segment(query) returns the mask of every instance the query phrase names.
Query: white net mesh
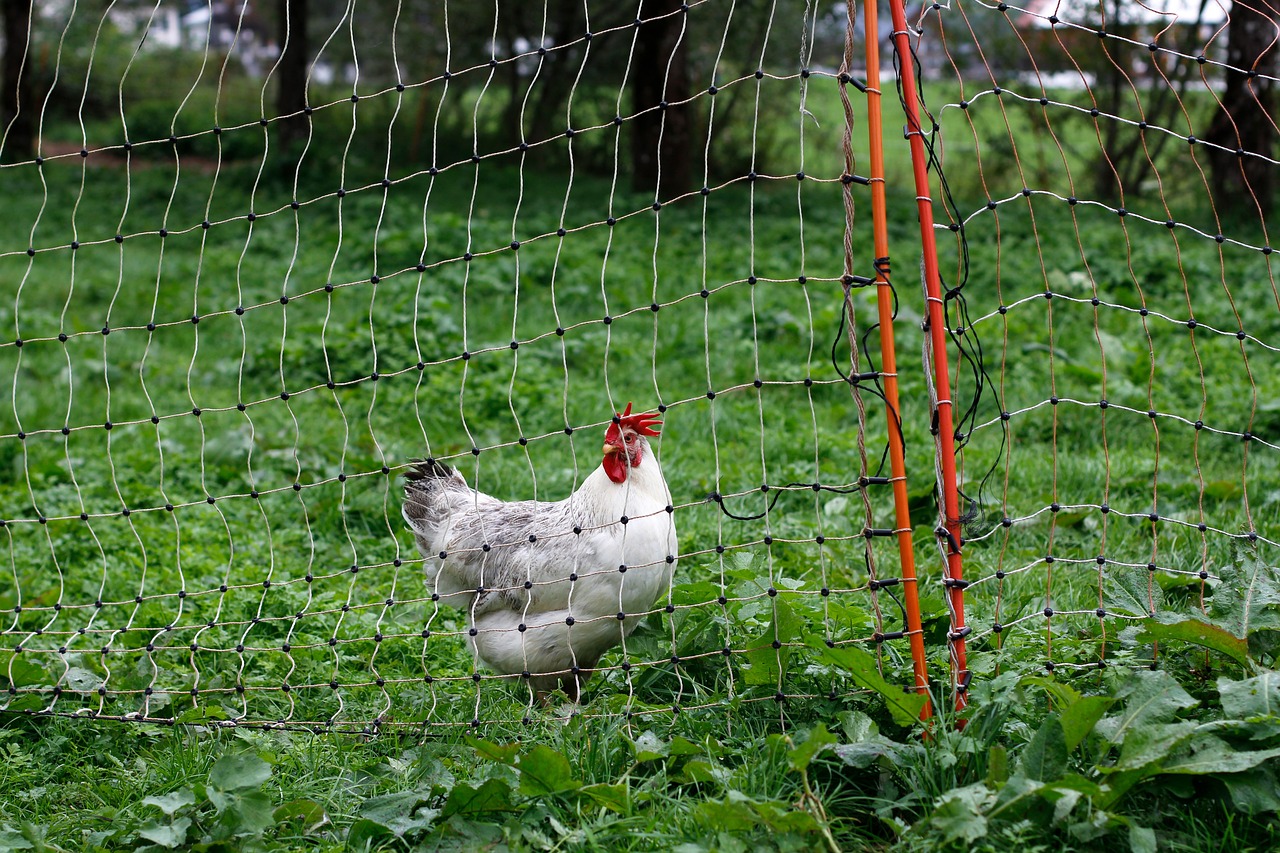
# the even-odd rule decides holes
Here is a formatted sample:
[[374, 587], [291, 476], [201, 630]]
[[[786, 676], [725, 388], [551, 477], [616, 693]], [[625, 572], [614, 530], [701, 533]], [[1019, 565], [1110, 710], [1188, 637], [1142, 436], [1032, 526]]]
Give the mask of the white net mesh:
[[[940, 186], [943, 262], [957, 399], [973, 405], [957, 425], [961, 490], [970, 500], [965, 592], [976, 648], [1042, 660], [1051, 671], [1092, 670], [1115, 664], [1156, 666], [1164, 638], [1193, 636], [1142, 621], [1214, 620], [1243, 643], [1252, 617], [1263, 608], [1259, 569], [1276, 561], [1276, 392], [1276, 269], [1268, 218], [1276, 203], [1275, 33], [1280, 11], [1267, 3], [955, 3], [925, 5], [918, 18], [918, 55], [934, 120], [932, 152], [950, 184]], [[997, 671], [1003, 656], [976, 654], [973, 665], [981, 676]], [[1191, 654], [1190, 666], [1205, 667], [1204, 650]]]
[[[909, 470], [938, 473], [906, 490], [917, 547], [940, 569], [962, 522], [967, 626], [935, 582], [918, 588], [930, 661], [969, 683], [956, 643], [972, 643], [974, 674], [995, 674], [1004, 655], [1035, 656], [1060, 673], [1158, 663], [1183, 616], [1209, 617], [1229, 631], [1269, 604], [1252, 595], [1277, 546], [1275, 264], [1267, 222], [1276, 200], [1276, 9], [1264, 4], [928, 4], [907, 10], [940, 250], [958, 473], [951, 484], [935, 437], [937, 388], [908, 330], [929, 302], [900, 304], [902, 419], [883, 417], [874, 279], [890, 265], [872, 250], [861, 125], [861, 34], [853, 7], [747, 3], [335, 4], [57, 3], [5, 14], [4, 132], [0, 161], [8, 227], [0, 239], [0, 379], [11, 391], [0, 411], [0, 503], [6, 570], [0, 588], [0, 707], [24, 713], [325, 727], [518, 725], [573, 713], [606, 716], [710, 712], [730, 721], [832, 713], [854, 702], [870, 660], [891, 684], [912, 682], [888, 440], [905, 440]], [[406, 471], [421, 457], [457, 468], [470, 486], [502, 501], [562, 499], [589, 486], [611, 416], [630, 403], [665, 420], [653, 444], [671, 500], [636, 519], [669, 518], [680, 540], [619, 566], [574, 563], [575, 520], [486, 532], [480, 593], [462, 602], [431, 573], [401, 515]], [[606, 624], [639, 625], [594, 658], [530, 669], [526, 631], [482, 619], [482, 596], [504, 598], [524, 624], [568, 612], [568, 636]], [[894, 257], [905, 258], [914, 205], [909, 148], [885, 143]], [[550, 574], [484, 574], [527, 543], [529, 528]], [[470, 652], [483, 631], [519, 650], [524, 669], [479, 664]], [[540, 610], [536, 586], [567, 586], [565, 604]], [[583, 695], [580, 706], [539, 695], [549, 683]], [[592, 605], [606, 576], [620, 605]], [[963, 518], [937, 512], [954, 485]], [[624, 591], [657, 574], [653, 595]]]
[[[426, 455], [459, 468], [470, 485], [501, 500], [565, 498], [598, 466], [604, 427], [628, 401], [664, 416], [659, 454], [680, 536], [674, 579], [639, 616], [643, 625], [599, 661], [579, 713], [613, 715], [714, 710], [725, 715], [842, 705], [853, 689], [824, 651], [864, 642], [879, 652], [886, 676], [906, 683], [904, 628], [893, 551], [882, 416], [862, 417], [875, 368], [850, 345], [870, 329], [854, 321], [874, 297], [845, 283], [844, 129], [836, 72], [843, 59], [845, 9], [724, 2], [605, 4], [321, 4], [310, 4], [47, 4], [31, 17], [17, 114], [8, 117], [1, 172], [10, 226], [0, 240], [0, 321], [14, 332], [0, 347], [0, 374], [12, 400], [0, 410], [0, 503], [8, 578], [0, 583], [2, 708], [23, 712], [354, 728], [516, 723], [546, 714], [529, 685], [476, 665], [468, 649], [475, 614], [436, 600], [399, 509], [409, 460]], [[871, 276], [869, 249], [853, 265]]]

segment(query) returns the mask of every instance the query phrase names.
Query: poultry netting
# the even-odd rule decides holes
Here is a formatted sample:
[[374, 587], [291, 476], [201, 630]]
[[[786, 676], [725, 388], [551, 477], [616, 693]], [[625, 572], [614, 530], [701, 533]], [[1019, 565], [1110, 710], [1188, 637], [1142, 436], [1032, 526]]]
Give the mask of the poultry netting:
[[969, 497], [965, 557], [968, 644], [977, 680], [993, 677], [1008, 660], [1036, 660], [1061, 679], [1095, 680], [1106, 667], [1171, 667], [1209, 673], [1208, 647], [1241, 661], [1275, 659], [1268, 629], [1280, 535], [1277, 468], [1277, 286], [1274, 221], [1277, 192], [1277, 9], [1274, 3], [1082, 2], [930, 4], [920, 11], [918, 60], [930, 81], [931, 149], [951, 183], [937, 205], [952, 345], [971, 356], [956, 373], [955, 396], [972, 404], [957, 431], [959, 487]]
[[[7, 226], [0, 240], [0, 379], [10, 392], [1, 413], [0, 711], [121, 719], [335, 728], [512, 726], [564, 716], [718, 715], [722, 720], [839, 712], [857, 692], [848, 662], [875, 660], [888, 683], [912, 683], [878, 380], [870, 221], [846, 219], [845, 196], [865, 188], [845, 168], [846, 10], [801, 4], [645, 3], [314, 5], [278, 3], [298, 18], [275, 21], [265, 3], [47, 5], [30, 20], [24, 93], [2, 150]], [[663, 420], [651, 449], [668, 487], [678, 546], [645, 562], [674, 570], [631, 614], [626, 633], [582, 674], [581, 704], [473, 660], [476, 608], [444, 601], [401, 513], [410, 464], [431, 457], [498, 501], [560, 500], [588, 486], [614, 415], [630, 404]], [[933, 525], [933, 465], [924, 454], [911, 498]], [[902, 428], [910, 453], [932, 452], [924, 404]], [[554, 565], [573, 530], [542, 529], [541, 553]], [[568, 578], [570, 601], [589, 601], [600, 571]], [[945, 606], [931, 585], [928, 630], [946, 633]], [[572, 631], [615, 615], [583, 608]], [[493, 560], [514, 541], [495, 532]], [[496, 639], [519, 647], [523, 630]], [[518, 598], [532, 621], [539, 605]]]

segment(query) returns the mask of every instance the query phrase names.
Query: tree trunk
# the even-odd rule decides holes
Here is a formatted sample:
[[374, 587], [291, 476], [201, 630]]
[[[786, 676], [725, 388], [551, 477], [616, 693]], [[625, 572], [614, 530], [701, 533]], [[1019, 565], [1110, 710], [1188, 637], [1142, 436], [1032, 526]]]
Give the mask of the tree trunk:
[[687, 44], [684, 31], [685, 16], [679, 13], [681, 0], [643, 0], [639, 17], [646, 22], [638, 27], [633, 61], [630, 72], [633, 113], [639, 113], [631, 122], [631, 157], [634, 187], [639, 191], [656, 190], [659, 198], [668, 198], [689, 189], [691, 172], [691, 132], [688, 105], [674, 103], [688, 99]]
[[278, 41], [282, 52], [279, 64], [276, 110], [281, 119], [278, 124], [279, 142], [285, 149], [308, 136], [310, 119], [302, 112], [307, 105], [307, 72], [309, 55], [307, 34], [308, 18], [308, 0], [277, 0]]
[[1220, 208], [1236, 207], [1235, 199], [1256, 198], [1264, 218], [1273, 209], [1277, 187], [1276, 167], [1260, 157], [1273, 157], [1279, 134], [1275, 125], [1276, 89], [1275, 82], [1264, 77], [1277, 74], [1276, 26], [1280, 23], [1280, 4], [1273, 0], [1250, 0], [1246, 3], [1233, 2], [1229, 15], [1226, 63], [1234, 69], [1225, 72], [1226, 87], [1205, 138], [1230, 150], [1209, 149], [1213, 193]]
[[[530, 141], [543, 141], [564, 131], [566, 118], [564, 106], [568, 93], [568, 86], [562, 84], [560, 75], [574, 73], [568, 69], [576, 68], [581, 61], [582, 54], [580, 48], [550, 52], [540, 59], [542, 66], [536, 85], [537, 93], [530, 108], [524, 115], [529, 124], [525, 132], [525, 138]], [[549, 34], [550, 44], [567, 45], [583, 32], [586, 24], [582, 11], [582, 3], [577, 0], [561, 0], [547, 16], [553, 30]], [[545, 150], [536, 155], [546, 158]]]
[[0, 158], [7, 162], [16, 162], [29, 158], [33, 152], [35, 108], [29, 89], [28, 75], [22, 73], [28, 47], [28, 34], [31, 18], [31, 6], [29, 0], [0, 0], [0, 14], [3, 18], [3, 35], [4, 45], [2, 81], [0, 81], [0, 132], [3, 136]]

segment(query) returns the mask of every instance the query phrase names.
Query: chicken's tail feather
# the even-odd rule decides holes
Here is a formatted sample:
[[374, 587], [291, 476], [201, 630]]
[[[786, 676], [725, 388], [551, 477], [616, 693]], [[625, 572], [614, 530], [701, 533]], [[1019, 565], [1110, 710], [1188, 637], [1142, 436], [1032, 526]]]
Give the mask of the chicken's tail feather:
[[423, 526], [434, 527], [442, 522], [455, 510], [457, 502], [471, 494], [462, 475], [453, 468], [432, 458], [414, 460], [405, 475], [405, 493], [404, 516], [419, 530]]
[[431, 458], [421, 460], [413, 460], [405, 476], [405, 498], [402, 514], [417, 535], [424, 553], [433, 553], [444, 547], [438, 540], [447, 534], [453, 514], [473, 495], [461, 474], [451, 467]]
[[457, 476], [457, 472], [451, 467], [429, 457], [425, 459], [411, 461], [411, 467], [405, 474], [406, 490], [429, 491], [436, 480], [450, 480]]

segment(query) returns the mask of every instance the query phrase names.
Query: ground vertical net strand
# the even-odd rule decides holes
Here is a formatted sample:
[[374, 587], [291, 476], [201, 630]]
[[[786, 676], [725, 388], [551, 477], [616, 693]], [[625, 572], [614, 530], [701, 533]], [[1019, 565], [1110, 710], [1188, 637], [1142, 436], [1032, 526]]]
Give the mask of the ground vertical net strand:
[[[659, 306], [659, 295], [663, 277], [660, 265], [660, 241], [662, 233], [663, 174], [661, 156], [657, 162], [652, 199], [653, 219], [653, 235], [650, 272], [652, 279], [650, 294], [653, 306]], [[675, 68], [680, 45], [689, 42], [688, 16], [681, 19], [675, 46], [661, 71], [662, 77], [662, 101], [674, 100], [677, 93], [673, 92], [673, 73], [680, 75], [687, 74], [687, 70]], [[650, 352], [649, 371], [659, 411], [665, 410], [666, 403], [658, 374], [659, 350], [659, 319], [656, 310], [653, 317], [653, 334]], [[675, 701], [678, 707], [686, 686], [680, 668], [681, 650], [674, 619], [668, 619], [671, 631], [670, 655], [678, 680], [678, 689]], [[615, 104], [615, 114], [621, 114], [623, 107], [623, 96], [629, 74], [646, 72], [642, 69], [633, 69], [639, 30], [631, 41], [627, 70], [618, 91], [618, 98]], [[614, 158], [614, 179], [616, 183], [621, 152], [622, 136], [619, 128], [615, 133], [613, 150]], [[628, 696], [626, 707], [628, 715], [635, 700], [635, 685], [630, 669], [625, 673]], [[662, 149], [663, 139], [668, 132], [668, 116], [665, 110], [661, 116], [657, 142], [659, 153]], [[624, 632], [621, 637], [621, 653], [623, 660], [630, 660], [626, 636]], [[669, 604], [673, 601], [675, 576], [673, 572], [666, 591]], [[623, 603], [624, 581], [619, 587], [619, 612], [624, 610]], [[637, 5], [637, 17], [643, 17], [644, 3]], [[668, 524], [674, 525], [674, 514], [669, 514]], [[657, 438], [658, 450], [662, 448], [662, 435]], [[732, 2], [728, 14], [732, 16]]]
[[[243, 243], [239, 251], [234, 273], [237, 306], [244, 304], [244, 292], [246, 259], [257, 246], [254, 242], [257, 201], [263, 171], [266, 167], [270, 148], [269, 137], [264, 134], [262, 156], [257, 166], [249, 196], [250, 213]], [[267, 551], [267, 566], [260, 576], [261, 590], [254, 615], [259, 619], [272, 611], [269, 598], [277, 567], [276, 549], [268, 515], [264, 512], [263, 517]], [[244, 18], [248, 8], [246, 3], [238, 9], [235, 32], [231, 46], [221, 64], [215, 94], [214, 127], [221, 126], [219, 111], [224, 94], [224, 86], [231, 63], [236, 56], [236, 48], [243, 37]], [[208, 220], [223, 165], [221, 134], [216, 134], [217, 162], [214, 181], [211, 186], [204, 216]], [[287, 637], [279, 647], [286, 659], [286, 670], [282, 677], [282, 684], [288, 685], [297, 666], [291, 653], [291, 646]], [[244, 363], [248, 357], [249, 336], [240, 315], [241, 348], [237, 378], [238, 384], [243, 381]], [[197, 364], [198, 338], [187, 373], [188, 391], [194, 410], [198, 407], [194, 397], [192, 378]], [[285, 307], [287, 274], [281, 286], [281, 349], [287, 332], [287, 311]], [[200, 419], [202, 475], [206, 468], [205, 462], [208, 438], [205, 422]], [[228, 537], [233, 560], [237, 546], [223, 509], [214, 505], [229, 529]], [[278, 712], [278, 719], [283, 722], [293, 718], [293, 696], [288, 695], [289, 709]], [[249, 625], [239, 639], [239, 645], [248, 645]], [[252, 435], [255, 429], [246, 409], [245, 415]], [[251, 464], [246, 456], [246, 466], [252, 479]], [[193, 319], [201, 314], [197, 306], [193, 312]], [[281, 391], [285, 388], [282, 374]], [[202, 238], [208, 233], [202, 230]], [[202, 240], [202, 251], [206, 245]]]
[[[521, 96], [518, 120], [518, 129], [520, 154], [518, 168], [518, 192], [512, 216], [511, 245], [518, 248], [521, 233], [518, 229], [519, 217], [527, 189], [526, 170], [528, 163], [528, 141], [525, 129], [528, 115], [530, 101], [543, 69], [543, 63], [540, 58]], [[522, 444], [525, 448], [524, 454], [533, 488], [533, 499], [538, 499], [538, 484], [536, 466], [524, 440], [526, 433], [515, 403], [519, 360], [513, 357], [511, 379], [508, 388], [508, 405]], [[519, 340], [519, 304], [521, 289], [521, 262], [518, 253], [514, 262], [514, 306], [511, 330], [512, 342]], [[548, 27], [548, 1], [544, 0], [537, 42], [540, 47], [546, 44]], [[530, 689], [524, 711], [526, 720], [532, 712], [536, 697]], [[526, 652], [524, 666], [528, 668]]]
[[[80, 230], [78, 215], [84, 198], [86, 165], [82, 157], [79, 186], [72, 210], [70, 226], [73, 246], [79, 242]], [[67, 473], [76, 492], [76, 501], [83, 511], [84, 502], [73, 458], [64, 443], [64, 456], [67, 466]], [[55, 608], [62, 603], [66, 592], [66, 581], [61, 564], [50, 540], [50, 548], [53, 567], [58, 576], [58, 600]], [[71, 670], [69, 664], [63, 663], [62, 672], [56, 673], [57, 679], [52, 697], [45, 709], [50, 710], [55, 709], [61, 694], [60, 688], [66, 683]], [[77, 259], [73, 251], [68, 278], [68, 289], [66, 305], [76, 296], [77, 284]], [[70, 414], [75, 402], [73, 384], [68, 370], [66, 423], [70, 423]], [[41, 627], [42, 631], [57, 630], [58, 611], [55, 611], [51, 619]], [[82, 118], [83, 98], [76, 117], [80, 122], [82, 151], [84, 143]], [[76, 646], [77, 637], [71, 635], [61, 647], [70, 649]], [[95, 536], [95, 541], [105, 569], [105, 554]], [[95, 32], [92, 53], [96, 53], [98, 32]], [[87, 78], [82, 82], [83, 92], [87, 92], [89, 82]], [[18, 311], [15, 305], [14, 317], [18, 320]], [[15, 370], [15, 392], [17, 386]]]
[[[831, 568], [824, 545], [817, 542], [824, 530], [820, 492], [814, 491], [813, 500], [815, 539], [820, 581], [822, 638], [827, 645], [834, 642], [831, 606], [829, 595], [831, 583]], [[797, 214], [800, 221], [800, 243], [804, 251], [804, 207], [807, 154], [803, 141], [807, 121], [816, 120], [806, 107], [809, 82], [803, 77], [797, 118], [801, 140], [799, 169], [797, 173], [796, 200]], [[804, 368], [804, 376], [813, 376], [819, 355], [813, 300], [809, 285], [805, 283], [802, 288], [808, 337]], [[815, 401], [812, 386], [807, 386], [805, 393], [813, 451], [813, 482], [822, 482], [822, 444]], [[802, 68], [811, 68], [813, 62], [814, 40], [802, 41], [800, 63]], [[819, 12], [815, 9], [809, 19], [809, 30], [817, 26]], [[829, 687], [829, 695], [837, 694], [838, 679], [833, 675]], [[802, 261], [801, 269], [802, 275], [808, 266]], [[757, 380], [760, 375], [757, 365]]]
[[[374, 627], [374, 638], [393, 632], [399, 613], [392, 610], [399, 604], [398, 597], [402, 582], [415, 596], [420, 589], [416, 583], [416, 573], [411, 569], [402, 576], [403, 559], [393, 519], [400, 515], [391, 511], [392, 491], [389, 476], [392, 460], [388, 456], [384, 438], [379, 438], [375, 422], [379, 386], [375, 385], [369, 404], [366, 420], [369, 438], [373, 443], [381, 477], [376, 481], [380, 498], [382, 518], [387, 540], [393, 548], [391, 583]], [[400, 61], [399, 28], [403, 12], [403, 3], [397, 2], [391, 28], [391, 56], [396, 82], [395, 104], [386, 133], [386, 150], [382, 173], [383, 192], [380, 201], [376, 226], [373, 231], [373, 276], [379, 276], [378, 246], [388, 219], [390, 181], [394, 160], [394, 146], [397, 121], [404, 104], [403, 83]], [[386, 679], [374, 668], [374, 680], [379, 692], [380, 702], [374, 721], [378, 723], [390, 715], [394, 706], [393, 698], [386, 688]], [[369, 305], [369, 330], [373, 357], [373, 376], [380, 376], [375, 326], [376, 288], [371, 288]], [[374, 656], [381, 648], [381, 644], [374, 644]]]
[[[610, 221], [615, 219], [623, 146], [622, 129], [615, 126], [611, 149], [612, 156], [607, 211]], [[632, 36], [627, 47], [628, 58], [613, 106], [616, 115], [622, 115], [626, 84], [632, 73], [646, 73], [633, 68], [639, 35], [637, 30]], [[614, 244], [614, 232], [611, 228], [607, 235], [601, 267], [600, 279], [601, 313], [604, 318], [612, 317], [607, 288], [608, 267]], [[602, 371], [606, 395], [615, 411], [622, 411], [624, 404], [614, 399], [614, 393], [610, 384], [609, 367], [613, 341], [611, 323], [606, 323]], [[630, 714], [634, 696], [634, 684], [626, 634], [620, 631], [620, 656], [627, 665], [623, 672], [628, 696], [626, 713]], [[657, 258], [660, 236], [660, 217], [655, 215], [652, 255], [652, 292], [656, 292], [658, 284]], [[669, 657], [676, 662], [676, 673], [680, 692], [684, 687], [678, 667], [678, 641], [675, 633], [674, 622], [670, 622], [671, 632]], [[574, 128], [573, 97], [582, 80], [581, 74], [575, 82], [566, 117], [567, 128]], [[624, 598], [629, 579], [624, 574], [618, 586], [618, 611], [625, 613]], [[666, 67], [650, 70], [661, 75], [664, 100], [671, 68], [669, 62]], [[661, 164], [660, 160], [653, 195], [655, 204], [661, 204]], [[656, 378], [656, 347], [650, 359], [649, 372], [654, 377], [655, 394], [661, 399]], [[644, 19], [644, 4], [636, 2], [636, 19]], [[658, 139], [666, 129], [666, 117], [664, 113]], [[587, 32], [591, 31], [590, 13], [587, 11]], [[571, 604], [575, 585], [571, 582], [570, 600]], [[583, 69], [586, 65], [588, 47], [584, 52]], [[685, 36], [682, 20], [679, 40]], [[624, 547], [629, 531], [623, 530]], [[661, 436], [656, 442], [661, 448]], [[568, 145], [572, 153], [572, 139]], [[574, 666], [578, 666], [575, 655]]]
[[[783, 697], [782, 682], [784, 675], [782, 661], [782, 638], [779, 634], [778, 603], [772, 593], [777, 587], [771, 550], [766, 546], [763, 554], [767, 576], [765, 582], [773, 600], [769, 601], [770, 621], [766, 633], [774, 653], [775, 675], [775, 697]], [[748, 188], [747, 210], [748, 220], [748, 247], [747, 270], [749, 284], [757, 279], [757, 221], [756, 217], [757, 189], [755, 182], [751, 182]], [[758, 144], [761, 122], [761, 104], [764, 79], [758, 78], [754, 85], [751, 125], [751, 152], [749, 166], [751, 174], [757, 171]], [[752, 416], [758, 428], [759, 443], [758, 448], [761, 470], [761, 482], [767, 482], [767, 465], [765, 445], [765, 405], [762, 396], [757, 395]], [[755, 372], [759, 372], [759, 319], [756, 287], [749, 289], [751, 348], [751, 357]], [[763, 43], [757, 67], [764, 67], [768, 57], [768, 38]], [[769, 526], [768, 507], [766, 502], [763, 521], [765, 541], [769, 541], [768, 532]], [[770, 29], [773, 23], [771, 10]], [[784, 715], [781, 708], [778, 715]]]
[[[268, 93], [287, 52], [299, 37], [299, 29], [291, 19], [293, 9], [290, 4], [283, 4], [285, 32], [281, 49], [266, 74], [258, 94], [258, 108], [261, 131], [262, 155], [258, 162], [250, 198], [250, 208], [255, 211], [259, 208], [258, 197], [272, 152], [271, 129], [266, 117], [270, 114], [267, 104]], [[278, 367], [279, 392], [288, 407], [288, 384], [283, 356], [289, 335], [287, 304], [301, 246], [301, 233], [298, 220], [295, 214], [292, 243], [287, 268], [284, 272], [280, 286], [281, 320]], [[312, 590], [308, 586], [306, 599], [297, 611], [284, 636], [280, 649], [289, 663], [284, 679], [287, 684], [299, 667], [292, 650], [300, 624], [313, 603]], [[276, 577], [278, 547], [270, 513], [261, 501], [257, 501], [256, 510], [261, 519], [262, 529], [269, 555], [269, 565], [264, 584]], [[249, 332], [242, 313], [236, 317], [241, 340], [241, 347], [236, 380], [236, 401], [241, 404], [245, 399], [246, 367], [249, 360]], [[254, 468], [254, 452], [258, 429], [247, 407], [243, 413], [249, 436], [250, 451], [245, 458], [246, 475], [251, 496], [258, 491], [258, 476]], [[237, 305], [244, 305], [245, 261], [249, 251], [248, 235], [236, 266]], [[305, 571], [309, 576], [315, 567], [316, 551], [314, 538], [309, 535]], [[198, 643], [193, 639], [192, 652], [198, 651]], [[297, 198], [295, 172], [295, 188], [290, 198]], [[223, 156], [219, 138], [219, 160]]]
[[[717, 549], [715, 561], [716, 583], [719, 593], [716, 599], [723, 628], [721, 649], [724, 659], [726, 698], [731, 702], [736, 698], [737, 688], [731, 659], [734, 640], [728, 606], [728, 592], [725, 559], [722, 547]], [[701, 194], [699, 225], [699, 278], [700, 292], [709, 292], [709, 241], [711, 234], [708, 224], [710, 194], [709, 190]], [[713, 98], [707, 109], [707, 135], [702, 151], [702, 187], [709, 188], [712, 184], [712, 163], [711, 140], [716, 127], [718, 102]], [[709, 87], [717, 87], [722, 82], [720, 68], [724, 58], [737, 7], [736, 3], [731, 3], [726, 15]], [[702, 350], [705, 385], [712, 388], [710, 312], [709, 302], [704, 298], [701, 318]], [[711, 480], [713, 489], [718, 493], [722, 491], [721, 480], [720, 443], [716, 427], [714, 401], [712, 401], [709, 430], [714, 468]], [[718, 513], [715, 518], [715, 541], [722, 544], [725, 540], [725, 518]], [[725, 724], [728, 732], [732, 733], [733, 717], [726, 709]], [[667, 592], [674, 600], [674, 585]]]

